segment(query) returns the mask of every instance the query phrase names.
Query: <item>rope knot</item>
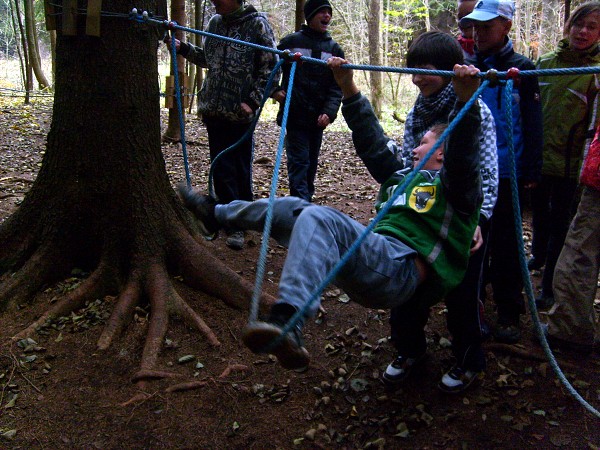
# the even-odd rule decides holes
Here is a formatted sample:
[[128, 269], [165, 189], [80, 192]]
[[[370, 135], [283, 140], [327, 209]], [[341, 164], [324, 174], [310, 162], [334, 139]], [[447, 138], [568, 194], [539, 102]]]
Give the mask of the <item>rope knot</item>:
[[302, 64], [302, 53], [298, 52], [292, 54], [289, 49], [285, 49], [281, 55], [284, 60], [288, 62], [297, 62], [298, 64]]
[[167, 21], [169, 22], [164, 21], [166, 22], [165, 25], [167, 29], [171, 31], [175, 30], [176, 25], [177, 27], [177, 22], [173, 21]]
[[485, 74], [483, 77], [484, 79], [489, 81], [489, 87], [494, 87], [498, 85], [499, 83], [499, 79], [497, 70], [493, 69], [489, 69]]
[[517, 86], [519, 85], [521, 81], [520, 72], [518, 68], [513, 67], [509, 69], [508, 70], [506, 74], [506, 78], [509, 79], [513, 80], [514, 85]]

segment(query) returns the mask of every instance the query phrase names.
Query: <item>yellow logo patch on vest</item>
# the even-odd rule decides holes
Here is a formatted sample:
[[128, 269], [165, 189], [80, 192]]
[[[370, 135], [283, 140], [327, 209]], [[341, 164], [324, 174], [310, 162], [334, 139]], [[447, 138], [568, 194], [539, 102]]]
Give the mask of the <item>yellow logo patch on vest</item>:
[[420, 213], [424, 213], [430, 210], [435, 203], [437, 190], [435, 185], [427, 185], [423, 186], [417, 186], [412, 189], [409, 199], [409, 206], [414, 210]]

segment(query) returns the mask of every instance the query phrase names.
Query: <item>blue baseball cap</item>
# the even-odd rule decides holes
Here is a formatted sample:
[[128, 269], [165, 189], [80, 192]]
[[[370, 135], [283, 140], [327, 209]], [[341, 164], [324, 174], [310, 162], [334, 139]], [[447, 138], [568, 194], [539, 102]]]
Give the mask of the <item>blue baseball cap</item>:
[[486, 22], [494, 19], [498, 17], [502, 17], [509, 20], [513, 19], [515, 8], [513, 0], [479, 0], [475, 6], [472, 12], [461, 19], [459, 23], [461, 27], [469, 26], [470, 23], [474, 21]]

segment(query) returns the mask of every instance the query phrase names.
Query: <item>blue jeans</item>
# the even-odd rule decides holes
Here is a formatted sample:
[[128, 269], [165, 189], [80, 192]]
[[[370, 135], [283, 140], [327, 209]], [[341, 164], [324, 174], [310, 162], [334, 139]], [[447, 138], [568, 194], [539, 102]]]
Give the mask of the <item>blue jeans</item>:
[[[339, 211], [329, 207], [316, 205], [296, 197], [290, 196], [275, 199], [274, 204], [271, 236], [281, 245], [288, 247], [288, 253], [283, 267], [279, 285], [278, 302], [290, 304], [299, 309], [306, 308], [304, 316], [311, 317], [317, 313], [319, 306], [319, 298], [307, 305], [313, 293], [352, 244], [364, 232], [365, 226]], [[419, 281], [419, 277], [415, 262], [416, 252], [398, 239], [370, 232], [337, 275], [333, 283], [345, 291], [352, 300], [366, 307], [388, 309], [402, 304], [412, 298]], [[240, 229], [262, 231], [268, 208], [268, 198], [252, 202], [240, 201], [217, 205], [215, 211], [216, 218], [222, 226]]]
[[292, 128], [288, 126], [286, 132], [285, 144], [286, 148], [288, 176], [290, 192], [290, 195], [302, 198], [306, 200], [311, 201], [315, 191], [314, 183], [316, 176], [318, 161], [323, 135], [323, 129], [319, 128], [302, 129], [298, 128]]

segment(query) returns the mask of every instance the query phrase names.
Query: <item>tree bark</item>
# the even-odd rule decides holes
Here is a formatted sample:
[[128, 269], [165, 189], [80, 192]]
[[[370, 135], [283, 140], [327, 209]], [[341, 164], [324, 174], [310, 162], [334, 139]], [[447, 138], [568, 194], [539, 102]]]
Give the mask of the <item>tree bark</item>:
[[[369, 8], [368, 32], [369, 40], [369, 56], [370, 64], [376, 66], [381, 66], [381, 60], [380, 27], [380, 15], [381, 9], [380, 0], [371, 0]], [[370, 71], [371, 91], [371, 102], [375, 113], [378, 118], [381, 118], [382, 110], [382, 73], [378, 71]]]
[[[56, 303], [38, 320], [14, 338], [25, 337], [51, 318], [69, 314], [90, 300], [117, 294], [113, 312], [98, 342], [100, 349], [107, 348], [128, 324], [139, 302], [150, 302], [151, 315], [140, 367], [144, 374], [154, 369], [172, 312], [187, 320], [217, 346], [218, 340], [199, 316], [177, 293], [168, 274], [181, 275], [186, 283], [239, 308], [246, 308], [252, 295], [252, 286], [214, 257], [200, 239], [194, 222], [171, 188], [161, 150], [157, 53], [158, 31], [153, 26], [134, 23], [124, 18], [102, 17], [102, 37], [58, 35], [56, 54], [56, 85], [52, 124], [48, 135], [46, 151], [39, 174], [19, 209], [0, 226], [0, 307], [27, 301], [46, 285], [65, 278], [76, 267], [90, 272], [89, 278]], [[135, 7], [156, 11], [156, 1], [104, 0], [104, 11], [126, 12]], [[262, 295], [263, 305], [273, 302], [273, 297]]]
[[[174, 101], [174, 107], [169, 109], [168, 120], [168, 124], [163, 138], [172, 141], [180, 141], [181, 139], [180, 119], [176, 104]], [[186, 26], [185, 0], [171, 0], [171, 19], [182, 26]], [[183, 87], [183, 75], [185, 72], [185, 60], [181, 55], [177, 55], [177, 67], [173, 67], [171, 63], [171, 75], [173, 75], [177, 69], [179, 76], [180, 86]], [[180, 40], [184, 40], [184, 33], [180, 30], [175, 30], [175, 37]], [[182, 107], [183, 121], [185, 118], [185, 109]]]
[[[195, 0], [195, 8], [194, 25], [195, 29], [203, 29], [206, 15], [207, 3], [210, 0]], [[199, 93], [204, 81], [204, 70], [200, 67], [196, 67], [196, 74], [194, 78], [190, 93], [195, 95], [190, 103], [190, 112], [193, 104], [193, 100]], [[202, 36], [198, 34], [194, 34], [194, 44], [198, 46], [202, 45]]]
[[295, 5], [296, 3], [295, 14], [295, 31], [299, 31], [305, 19], [304, 14], [303, 7], [304, 9], [305, 0], [296, 0]]
[[[14, 0], [13, 5], [15, 6], [11, 10], [13, 22], [13, 26], [15, 29], [15, 36], [20, 37], [21, 45], [16, 47], [21, 50], [22, 54], [20, 54], [22, 78], [26, 93], [25, 94], [25, 104], [30, 103], [30, 92], [33, 88], [32, 81], [31, 67], [28, 53], [26, 35], [20, 13], [19, 0]], [[19, 33], [16, 32], [18, 27]]]
[[25, 25], [27, 44], [29, 59], [33, 72], [39, 84], [40, 89], [45, 89], [50, 87], [50, 83], [47, 79], [43, 72], [41, 64], [41, 60], [39, 51], [38, 38], [35, 26], [36, 26], [35, 21], [33, 0], [25, 0], [24, 3]]

